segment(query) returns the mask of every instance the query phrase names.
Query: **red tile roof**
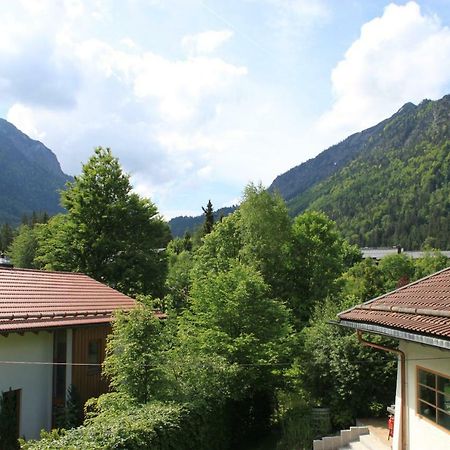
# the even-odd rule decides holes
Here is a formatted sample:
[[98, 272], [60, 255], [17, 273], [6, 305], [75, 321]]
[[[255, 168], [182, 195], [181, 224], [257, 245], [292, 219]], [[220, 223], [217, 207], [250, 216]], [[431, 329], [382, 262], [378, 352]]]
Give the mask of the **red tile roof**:
[[83, 274], [78, 273], [52, 272], [22, 269], [0, 268], [0, 332], [33, 330], [32, 329], [105, 323], [111, 322], [112, 313], [117, 309], [129, 310], [136, 305], [135, 300]]
[[340, 320], [373, 324], [419, 334], [434, 336], [450, 340], [450, 267], [434, 274], [381, 296], [343, 312], [338, 315]]

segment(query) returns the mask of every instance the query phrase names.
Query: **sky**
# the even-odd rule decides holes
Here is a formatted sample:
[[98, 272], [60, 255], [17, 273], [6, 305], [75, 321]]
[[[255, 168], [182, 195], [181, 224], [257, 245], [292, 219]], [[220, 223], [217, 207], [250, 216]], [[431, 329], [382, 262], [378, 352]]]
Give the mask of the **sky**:
[[311, 158], [333, 144], [392, 115], [406, 102], [420, 103], [424, 98], [437, 99], [450, 92], [450, 0], [396, 1], [358, 0], [27, 0], [0, 1], [0, 115], [51, 149], [57, 156], [65, 173], [77, 175], [97, 146], [110, 147], [130, 177], [135, 191], [155, 202], [166, 219], [179, 215], [199, 215], [210, 198], [215, 209], [237, 203], [246, 184], [251, 182], [269, 185], [276, 176]]

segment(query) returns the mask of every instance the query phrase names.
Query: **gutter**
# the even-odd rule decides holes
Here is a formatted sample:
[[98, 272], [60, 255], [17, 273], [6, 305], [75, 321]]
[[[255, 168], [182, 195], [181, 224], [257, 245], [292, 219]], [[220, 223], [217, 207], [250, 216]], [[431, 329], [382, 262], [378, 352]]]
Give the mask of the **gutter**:
[[400, 350], [384, 346], [365, 340], [362, 336], [362, 331], [358, 329], [356, 331], [359, 342], [364, 346], [370, 347], [384, 351], [394, 353], [400, 357], [400, 366], [401, 388], [401, 397], [400, 420], [400, 424], [401, 432], [399, 438], [399, 446], [401, 450], [406, 450], [406, 374], [405, 353]]

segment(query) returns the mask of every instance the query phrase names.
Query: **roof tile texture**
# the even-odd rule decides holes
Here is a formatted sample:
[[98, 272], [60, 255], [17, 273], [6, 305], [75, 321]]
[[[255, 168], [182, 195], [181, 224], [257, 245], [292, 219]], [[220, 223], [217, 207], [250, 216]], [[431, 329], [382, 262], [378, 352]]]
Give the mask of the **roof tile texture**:
[[135, 300], [83, 274], [75, 273], [39, 271], [35, 270], [4, 268], [0, 268], [0, 332], [4, 332], [63, 326], [85, 325], [110, 322], [112, 314], [116, 309], [129, 310], [136, 305]]
[[341, 320], [369, 323], [412, 332], [413, 333], [430, 335], [450, 339], [450, 267], [430, 276], [369, 301], [339, 314]]

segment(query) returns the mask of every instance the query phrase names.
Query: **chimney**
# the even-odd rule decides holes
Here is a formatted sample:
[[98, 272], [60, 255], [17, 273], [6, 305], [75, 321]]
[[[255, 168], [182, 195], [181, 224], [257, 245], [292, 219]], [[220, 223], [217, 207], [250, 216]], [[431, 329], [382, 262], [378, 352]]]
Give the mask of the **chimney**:
[[12, 268], [14, 267], [10, 260], [4, 253], [0, 254], [0, 268]]

